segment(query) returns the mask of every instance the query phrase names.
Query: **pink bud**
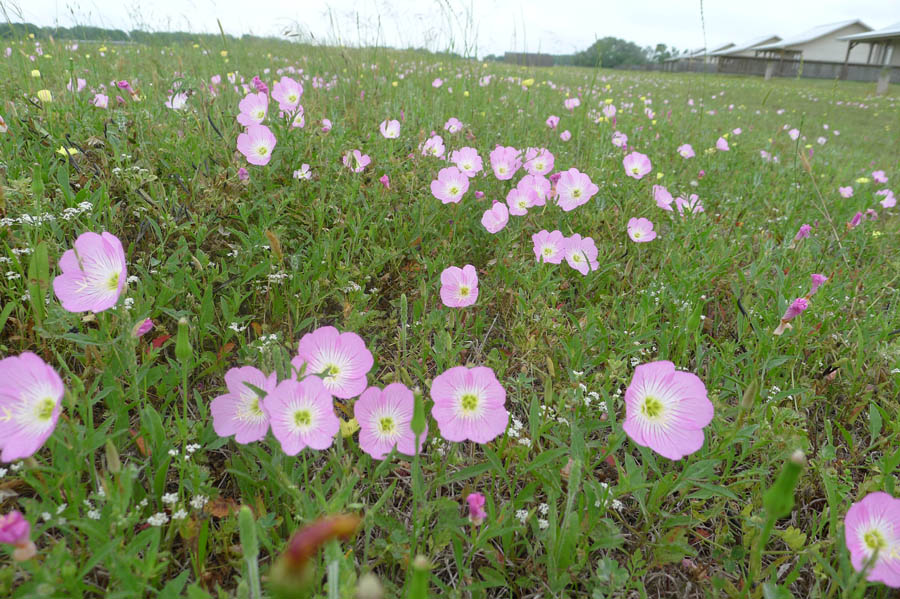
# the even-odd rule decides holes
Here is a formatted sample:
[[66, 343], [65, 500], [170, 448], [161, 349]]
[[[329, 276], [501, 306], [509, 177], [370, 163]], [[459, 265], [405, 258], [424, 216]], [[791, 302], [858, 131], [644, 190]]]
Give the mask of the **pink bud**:
[[249, 178], [249, 173], [245, 167], [240, 167], [238, 170], [237, 175], [240, 181], [247, 181]]
[[134, 337], [140, 337], [142, 336], [154, 328], [154, 324], [152, 320], [148, 318], [136, 326], [134, 330]]
[[469, 510], [469, 520], [476, 525], [480, 525], [488, 515], [484, 509], [485, 497], [480, 493], [475, 492], [468, 495], [466, 499]]
[[475, 194], [474, 193], [476, 199], [483, 199], [485, 194], [481, 191], [476, 191]]
[[379, 180], [386, 189], [390, 189], [390, 182], [389, 178], [387, 174], [385, 174], [381, 176]]
[[812, 283], [811, 288], [807, 296], [811, 296], [817, 292], [817, 291], [828, 279], [825, 275], [821, 274], [811, 274]]
[[802, 298], [796, 298], [790, 305], [782, 317], [782, 322], [788, 322], [792, 320], [803, 312], [808, 308], [809, 304], [808, 299], [800, 297]]

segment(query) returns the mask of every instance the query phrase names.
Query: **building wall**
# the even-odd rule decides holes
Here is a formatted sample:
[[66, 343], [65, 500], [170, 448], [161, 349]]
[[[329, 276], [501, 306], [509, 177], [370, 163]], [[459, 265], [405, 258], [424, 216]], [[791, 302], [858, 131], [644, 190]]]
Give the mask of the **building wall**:
[[[843, 63], [846, 56], [848, 41], [842, 41], [835, 38], [848, 35], [870, 31], [858, 24], [854, 24], [797, 47], [802, 50], [802, 60], [839, 62]], [[853, 63], [865, 63], [868, 56], [868, 46], [864, 44], [859, 44], [851, 51], [849, 61]]]

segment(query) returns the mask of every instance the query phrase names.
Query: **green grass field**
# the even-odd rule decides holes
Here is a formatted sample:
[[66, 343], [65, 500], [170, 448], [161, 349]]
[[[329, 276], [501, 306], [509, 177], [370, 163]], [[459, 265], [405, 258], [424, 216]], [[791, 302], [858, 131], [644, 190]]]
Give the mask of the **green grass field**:
[[[388, 597], [648, 597], [847, 598], [892, 596], [891, 589], [852, 567], [843, 521], [850, 506], [875, 490], [894, 494], [900, 457], [900, 217], [874, 193], [900, 182], [900, 90], [875, 98], [873, 84], [558, 68], [528, 69], [395, 51], [316, 48], [285, 43], [165, 47], [55, 42], [13, 41], [0, 86], [7, 132], [1, 135], [0, 356], [34, 352], [59, 373], [66, 390], [57, 427], [33, 457], [0, 464], [0, 514], [20, 510], [29, 522], [37, 556], [14, 562], [10, 545], [0, 548], [0, 597], [257, 597], [260, 577], [264, 596], [353, 597], [360, 577], [374, 573]], [[231, 367], [252, 366], [286, 379], [301, 336], [327, 324], [359, 335], [375, 358], [368, 385], [402, 382], [417, 393], [429, 422], [421, 454], [376, 460], [362, 451], [352, 425], [354, 399], [335, 399], [334, 410], [345, 424], [330, 448], [287, 456], [273, 434], [249, 445], [215, 434], [210, 407]], [[715, 412], [700, 450], [674, 462], [635, 442], [624, 432], [625, 392], [638, 364], [666, 359], [703, 380]], [[600, 188], [587, 204], [566, 213], [549, 200], [490, 235], [481, 224], [482, 214], [521, 179], [497, 180], [487, 157], [496, 145], [552, 151], [557, 172], [577, 167]], [[491, 367], [505, 390], [510, 427], [490, 443], [444, 441], [431, 414], [431, 380], [457, 365]], [[65, 311], [53, 290], [59, 260], [81, 233], [105, 231], [121, 239], [128, 262], [128, 285], [113, 308], [97, 313]], [[305, 128], [292, 128], [271, 101], [266, 122], [278, 140], [267, 166], [250, 165], [236, 149], [238, 104], [256, 74], [271, 88], [282, 74], [302, 81]], [[326, 514], [360, 515], [353, 538], [323, 543], [294, 587], [275, 566], [293, 532]], [[485, 164], [460, 203], [442, 204], [429, 187], [448, 163], [419, 151], [434, 130], [448, 148], [476, 147]], [[543, 229], [594, 238], [599, 266], [585, 276], [568, 266], [536, 262], [530, 236]], [[468, 264], [476, 266], [481, 293], [470, 308], [448, 308], [440, 300], [441, 271]], [[772, 335], [790, 301], [807, 293], [813, 272], [829, 278], [783, 336]], [[657, 208], [652, 186], [665, 185], [674, 197], [697, 193], [705, 212], [685, 215]], [[652, 171], [640, 180], [626, 176], [614, 131], [652, 160]], [[659, 237], [648, 243], [632, 243], [625, 229], [631, 217], [650, 218]], [[773, 485], [796, 449], [807, 456], [796, 487]], [[487, 518], [479, 526], [469, 522], [465, 498], [474, 491], [485, 495]], [[341, 156], [357, 148], [373, 160], [360, 174], [344, 167]], [[378, 133], [384, 119], [403, 119], [397, 140]], [[165, 107], [172, 90], [190, 90], [183, 110]], [[140, 338], [132, 331], [148, 317], [156, 326]], [[451, 116], [465, 124], [458, 134], [443, 130]], [[291, 176], [305, 162], [313, 173], [309, 181]], [[66, 90], [69, 78], [87, 80], [82, 92]], [[90, 103], [100, 91], [110, 97], [106, 110]], [[685, 142], [697, 152], [690, 160], [675, 152]], [[796, 231], [808, 222], [812, 235], [794, 243]], [[418, 554], [431, 564], [424, 573], [411, 566]], [[253, 512], [240, 533], [239, 507]], [[138, 98], [113, 86], [127, 79]], [[600, 110], [616, 105], [615, 126]], [[555, 131], [544, 123], [550, 114], [561, 118]], [[731, 149], [715, 149], [722, 135]]]

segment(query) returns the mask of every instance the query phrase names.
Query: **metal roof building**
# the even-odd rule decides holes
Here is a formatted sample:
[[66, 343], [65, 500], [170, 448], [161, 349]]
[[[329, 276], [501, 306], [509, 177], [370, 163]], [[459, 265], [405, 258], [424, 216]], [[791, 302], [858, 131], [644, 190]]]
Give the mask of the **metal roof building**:
[[805, 61], [846, 62], [845, 61], [864, 63], [866, 57], [866, 52], [864, 48], [856, 48], [848, 50], [847, 43], [838, 38], [855, 34], [869, 32], [873, 29], [861, 21], [855, 19], [821, 25], [774, 43], [757, 46], [754, 50], [755, 54], [759, 56], [801, 59]]
[[853, 49], [858, 45], [863, 43], [868, 45], [868, 52], [866, 60], [866, 64], [890, 66], [900, 66], [900, 21], [892, 25], [878, 30], [842, 36], [837, 39], [848, 42], [848, 59]]

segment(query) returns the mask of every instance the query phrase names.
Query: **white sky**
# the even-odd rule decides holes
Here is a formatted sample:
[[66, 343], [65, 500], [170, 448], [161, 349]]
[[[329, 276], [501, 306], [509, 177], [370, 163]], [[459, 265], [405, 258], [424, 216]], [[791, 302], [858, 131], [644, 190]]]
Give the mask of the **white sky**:
[[[319, 41], [390, 45], [397, 47], [427, 47], [433, 50], [447, 50], [452, 40], [455, 50], [463, 54], [466, 44], [477, 47], [478, 56], [511, 50], [569, 53], [587, 48], [597, 37], [616, 36], [649, 46], [661, 42], [683, 49], [704, 47], [699, 0], [148, 0], [0, 0], [15, 22], [17, 14], [38, 25], [96, 25], [110, 28], [218, 32], [217, 17], [228, 34], [279, 35], [288, 28], [308, 31]], [[857, 18], [877, 29], [900, 20], [899, 0], [705, 0], [704, 7], [707, 46], [712, 47], [729, 42], [739, 43], [762, 35], [777, 34], [784, 37], [824, 23]]]

